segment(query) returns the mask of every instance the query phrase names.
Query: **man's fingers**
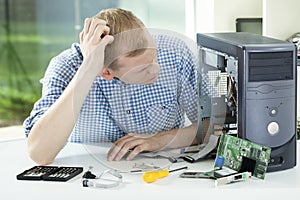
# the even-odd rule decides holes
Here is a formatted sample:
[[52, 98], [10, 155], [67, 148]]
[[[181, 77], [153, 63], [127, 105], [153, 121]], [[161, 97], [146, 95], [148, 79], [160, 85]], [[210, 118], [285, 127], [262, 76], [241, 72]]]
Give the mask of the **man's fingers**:
[[93, 18], [90, 25], [89, 29], [88, 34], [90, 37], [94, 35], [96, 30], [98, 26], [104, 26], [102, 27], [106, 26], [106, 21], [102, 20], [103, 19]]
[[80, 44], [82, 44], [84, 35], [84, 31], [81, 31], [79, 35]]
[[133, 141], [137, 141], [137, 138], [127, 135], [126, 135], [114, 143], [114, 144], [111, 148], [108, 153], [108, 160], [110, 161], [119, 159], [117, 160], [120, 160], [131, 148], [136, 147], [134, 146], [140, 143], [136, 142]]
[[83, 35], [87, 35], [88, 31], [89, 32], [91, 21], [92, 23], [92, 19], [90, 18], [86, 18], [85, 21], [83, 31]]
[[98, 25], [96, 28], [96, 29], [92, 37], [93, 43], [94, 44], [96, 44], [100, 42], [103, 37], [104, 39], [104, 36], [108, 35], [110, 30], [111, 29], [107, 26], [102, 25]]
[[108, 35], [110, 30], [108, 26], [106, 26], [106, 21], [101, 19], [95, 18], [86, 18], [85, 20], [84, 27], [82, 31], [82, 33], [80, 33], [80, 41], [82, 42], [85, 37], [89, 38], [93, 37], [94, 42], [99, 42], [100, 38], [101, 40], [101, 36], [104, 32], [104, 35]]
[[114, 143], [110, 150], [109, 149], [108, 156], [108, 161], [110, 161], [115, 160], [116, 156], [121, 152], [123, 152], [120, 154], [125, 154], [129, 149], [128, 147], [127, 150], [125, 150], [126, 146], [124, 149], [124, 145], [126, 142], [124, 141], [122, 142]]
[[149, 149], [146, 148], [147, 144], [145, 143], [143, 143], [139, 145], [134, 148], [133, 151], [132, 150], [128, 156], [127, 156], [126, 160], [131, 160], [140, 153]]
[[131, 160], [132, 159], [138, 154], [143, 151], [144, 151], [143, 147], [145, 146], [144, 144], [145, 140], [141, 139], [134, 139], [136, 140], [131, 140], [126, 142], [121, 149], [115, 156], [113, 160], [118, 161], [122, 159], [128, 152], [130, 152], [129, 150], [133, 150], [131, 152], [127, 158], [127, 160]]
[[104, 38], [102, 40], [104, 44], [105, 45], [110, 44], [114, 41], [114, 37], [110, 35], [108, 35], [104, 36]]

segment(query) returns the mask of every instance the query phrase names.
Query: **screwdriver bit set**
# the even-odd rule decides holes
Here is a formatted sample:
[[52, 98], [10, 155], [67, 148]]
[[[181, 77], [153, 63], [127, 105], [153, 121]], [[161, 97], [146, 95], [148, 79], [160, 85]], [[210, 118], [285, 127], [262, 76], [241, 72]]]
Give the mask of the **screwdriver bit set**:
[[83, 167], [66, 167], [48, 166], [35, 166], [17, 175], [17, 179], [20, 180], [35, 180], [54, 181], [59, 181], [64, 182], [69, 180], [79, 174], [83, 171]]

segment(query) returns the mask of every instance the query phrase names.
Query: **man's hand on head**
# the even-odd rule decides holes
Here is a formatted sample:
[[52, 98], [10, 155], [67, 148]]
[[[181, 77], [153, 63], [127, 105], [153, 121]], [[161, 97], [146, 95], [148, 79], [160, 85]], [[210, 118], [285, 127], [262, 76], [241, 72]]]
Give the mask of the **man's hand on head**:
[[107, 45], [113, 42], [113, 36], [109, 35], [110, 29], [107, 25], [106, 21], [96, 18], [86, 18], [85, 20], [84, 27], [82, 31], [79, 36], [80, 38], [80, 46], [84, 59], [85, 60], [83, 61], [88, 60], [93, 67], [95, 67], [96, 73], [100, 73], [102, 68], [104, 64], [104, 52], [106, 45]]

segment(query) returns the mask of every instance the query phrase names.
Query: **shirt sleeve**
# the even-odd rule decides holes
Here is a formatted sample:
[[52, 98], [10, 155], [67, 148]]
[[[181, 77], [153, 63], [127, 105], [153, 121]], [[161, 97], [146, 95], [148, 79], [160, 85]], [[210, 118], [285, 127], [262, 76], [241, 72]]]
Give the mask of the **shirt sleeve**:
[[57, 56], [51, 59], [51, 60], [43, 78], [41, 79], [42, 87], [42, 97], [34, 104], [33, 108], [28, 117], [24, 121], [23, 123], [24, 131], [27, 138], [33, 126], [60, 96], [74, 76], [78, 68], [82, 62], [82, 56], [80, 52], [79, 45], [73, 44], [71, 48], [64, 51]]

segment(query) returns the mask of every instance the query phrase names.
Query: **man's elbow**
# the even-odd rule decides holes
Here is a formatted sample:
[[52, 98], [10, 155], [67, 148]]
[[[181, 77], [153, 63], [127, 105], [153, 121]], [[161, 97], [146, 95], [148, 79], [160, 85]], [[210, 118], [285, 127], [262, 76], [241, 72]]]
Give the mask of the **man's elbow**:
[[34, 147], [35, 146], [29, 143], [31, 142], [28, 142], [28, 154], [31, 159], [39, 165], [41, 166], [46, 165], [53, 163], [55, 157], [50, 155], [46, 152], [42, 150], [38, 150], [38, 149]]

